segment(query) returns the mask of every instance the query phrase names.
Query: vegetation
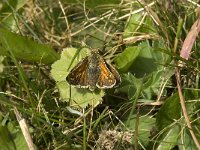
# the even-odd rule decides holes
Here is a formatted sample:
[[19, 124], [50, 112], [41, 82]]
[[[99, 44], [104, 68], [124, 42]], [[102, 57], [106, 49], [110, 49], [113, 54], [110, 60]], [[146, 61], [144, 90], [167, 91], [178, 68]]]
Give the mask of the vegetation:
[[[84, 1], [60, 0], [56, 1], [50, 0], [37, 1], [19, 0], [2, 0], [0, 4], [0, 120], [0, 150], [48, 149], [52, 150], [85, 149], [105, 150], [144, 149], [150, 150], [189, 149], [200, 149], [200, 124], [199, 113], [200, 109], [199, 72], [199, 51], [200, 46], [198, 36], [200, 29], [199, 10], [200, 6], [196, 0], [176, 1], [146, 1], [128, 0], [124, 1], [114, 0], [106, 1], [90, 0]], [[107, 62], [111, 63], [119, 71], [121, 78], [121, 84], [115, 88], [102, 90], [97, 88], [93, 91], [86, 88], [80, 88], [69, 85], [66, 78], [73, 67], [90, 53], [91, 49], [97, 49]]]

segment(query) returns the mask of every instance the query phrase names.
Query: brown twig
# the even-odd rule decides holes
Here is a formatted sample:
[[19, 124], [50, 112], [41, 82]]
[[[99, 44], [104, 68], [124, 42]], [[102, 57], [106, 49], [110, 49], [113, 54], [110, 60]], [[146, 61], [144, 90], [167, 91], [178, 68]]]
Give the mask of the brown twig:
[[184, 117], [186, 121], [186, 123], [189, 129], [189, 131], [198, 149], [200, 150], [200, 145], [193, 131], [192, 126], [189, 119], [185, 104], [184, 99], [182, 92], [182, 90], [180, 82], [180, 69], [178, 68], [176, 68], [176, 74], [175, 72], [177, 83], [178, 91], [180, 99], [181, 106]]
[[21, 116], [16, 107], [14, 108], [14, 112], [19, 123], [21, 129], [24, 136], [29, 149], [30, 150], [35, 150], [33, 142], [29, 131], [28, 126], [26, 123], [25, 119], [21, 117]]
[[[187, 35], [187, 36], [184, 41], [182, 48], [180, 52], [180, 57], [181, 57], [186, 60], [188, 60], [191, 54], [192, 48], [199, 34], [200, 30], [200, 18], [198, 18], [194, 23], [191, 28]], [[186, 108], [183, 95], [182, 92], [181, 84], [180, 79], [180, 68], [177, 67], [175, 73], [177, 82], [177, 86], [180, 99], [181, 106], [184, 117], [186, 121], [187, 126], [189, 129], [189, 131], [198, 149], [200, 150], [200, 146], [199, 142], [196, 137], [193, 131], [192, 126], [189, 119]], [[183, 66], [181, 61], [177, 62], [178, 66]]]

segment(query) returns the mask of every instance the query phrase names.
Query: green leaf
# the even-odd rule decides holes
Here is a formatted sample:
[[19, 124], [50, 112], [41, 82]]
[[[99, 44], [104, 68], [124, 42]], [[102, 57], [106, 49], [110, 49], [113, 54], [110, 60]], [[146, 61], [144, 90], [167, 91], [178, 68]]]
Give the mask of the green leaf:
[[[137, 51], [135, 56], [134, 51], [128, 50], [133, 54], [131, 57], [131, 54], [127, 56], [125, 54], [123, 57], [123, 53], [119, 55], [120, 59], [116, 58], [117, 61], [115, 62], [119, 69], [122, 68], [128, 68], [129, 75], [127, 76], [122, 77], [123, 79], [120, 88], [121, 91], [127, 93], [129, 97], [135, 97], [136, 92], [141, 88], [138, 87], [142, 87], [142, 91], [141, 91], [143, 100], [144, 99], [148, 99], [150, 100], [153, 96], [157, 95], [157, 92], [160, 87], [160, 83], [164, 76], [166, 82], [173, 73], [171, 70], [164, 71], [164, 65], [160, 65], [160, 64], [164, 64], [168, 61], [169, 56], [164, 53], [155, 50], [159, 47], [164, 47], [163, 44], [159, 44], [155, 41], [152, 45], [155, 47], [151, 47], [147, 42], [143, 42], [137, 47], [138, 53]], [[128, 53], [128, 51], [124, 52], [125, 53], [129, 54]], [[127, 66], [123, 65], [127, 63]], [[136, 77], [130, 77], [134, 75]], [[140, 83], [138, 82], [140, 79]], [[141, 98], [140, 96], [140, 100], [141, 102]]]
[[[17, 5], [17, 0], [16, 1], [8, 0], [3, 2], [1, 1], [1, 9], [0, 9], [0, 13], [5, 13], [5, 12], [8, 13], [9, 12], [11, 13], [12, 11], [11, 7], [16, 8], [16, 5]], [[8, 5], [8, 4], [10, 4]], [[9, 6], [10, 5], [10, 6]]]
[[136, 14], [132, 15], [127, 25], [126, 26], [125, 30], [123, 34], [124, 38], [132, 36], [136, 34], [141, 33], [145, 34], [146, 33], [151, 34], [156, 33], [155, 28], [154, 30], [155, 26], [152, 20], [149, 16], [144, 16], [144, 13], [134, 13]]
[[143, 16], [142, 17], [142, 13], [137, 13], [133, 15], [132, 15], [127, 25], [126, 26], [123, 36], [125, 37], [129, 37], [133, 35], [137, 30], [139, 26], [141, 20]]
[[4, 29], [0, 29], [0, 55], [9, 56], [10, 56], [9, 51], [10, 50], [11, 50], [17, 59], [32, 62], [37, 62], [46, 64], [50, 64], [59, 59], [59, 56], [53, 49], [46, 45], [42, 44], [40, 44], [31, 40], [21, 36], [13, 33], [9, 31]]
[[143, 89], [143, 93], [142, 91], [143, 95], [144, 101], [146, 101], [146, 99], [150, 99], [154, 96], [158, 94], [158, 89], [160, 88], [161, 78], [161, 77], [163, 73], [163, 71], [155, 71], [150, 74], [146, 76], [144, 76], [142, 88]]
[[142, 48], [143, 47], [137, 46], [133, 46], [135, 47], [130, 47], [126, 48], [123, 52], [116, 57], [114, 61], [119, 70], [123, 72], [126, 72], [132, 64], [133, 62], [139, 54]]
[[[139, 140], [143, 145], [147, 145], [150, 139], [149, 140], [150, 134], [150, 132], [152, 128], [155, 124], [155, 119], [148, 116], [144, 116], [144, 117], [139, 118], [138, 131], [138, 136]], [[135, 117], [133, 115], [134, 119], [132, 119], [131, 118], [130, 123], [127, 127], [131, 130], [135, 130], [135, 125], [136, 121]]]
[[157, 95], [156, 94], [160, 84], [160, 72], [155, 72], [153, 73], [148, 75], [142, 78], [138, 78], [133, 75], [134, 74], [129, 73], [122, 76], [122, 82], [119, 88], [117, 89], [120, 91], [128, 94], [128, 98], [131, 99], [136, 98], [137, 95], [141, 95], [142, 92], [142, 96], [141, 96], [139, 101], [142, 102], [144, 98], [144, 100], [146, 103], [148, 99], [150, 103], [151, 102], [153, 101], [150, 101], [153, 95]]
[[55, 81], [57, 81], [57, 86], [59, 90], [61, 98], [62, 99], [67, 101], [70, 102], [70, 106], [81, 108], [79, 107], [83, 107], [83, 108], [89, 105], [96, 105], [101, 101], [103, 96], [104, 96], [104, 92], [101, 90], [96, 89], [95, 91], [90, 91], [89, 89], [79, 88], [72, 86], [69, 85], [66, 80], [66, 77], [69, 73], [72, 68], [81, 60], [85, 57], [89, 51], [89, 49], [81, 49], [80, 51], [74, 48], [68, 48], [63, 50], [60, 60], [56, 61], [52, 66], [51, 74]]
[[122, 76], [122, 81], [123, 81], [118, 89], [120, 91], [128, 94], [128, 98], [131, 99], [132, 99], [137, 95], [138, 95], [140, 91], [139, 91], [142, 85], [142, 79], [138, 79], [130, 73], [126, 74]]
[[0, 125], [0, 149], [3, 150], [27, 150], [29, 149], [26, 142], [24, 137], [20, 129], [17, 129], [10, 121], [7, 126]]
[[9, 134], [10, 134], [6, 126], [4, 126], [0, 125], [0, 149], [4, 150], [8, 150], [8, 149], [12, 150], [13, 149], [14, 150], [14, 145], [12, 139], [11, 140]]
[[132, 65], [129, 70], [131, 70], [132, 73], [139, 77], [144, 77], [142, 76], [147, 75], [157, 70], [157, 64], [156, 66], [155, 61], [152, 57], [152, 50], [150, 50], [151, 48], [147, 46], [145, 48], [145, 45], [137, 58]]
[[166, 100], [164, 104], [160, 109], [157, 114], [156, 119], [156, 123], [159, 130], [161, 130], [173, 123], [174, 123], [174, 120], [178, 120], [181, 116], [181, 109], [179, 97], [178, 93], [177, 93], [173, 95]]
[[[178, 141], [179, 145], [178, 146], [179, 150], [192, 150], [196, 149], [196, 146], [193, 139], [192, 138], [190, 133], [186, 127], [185, 129], [187, 130], [183, 130], [181, 135]], [[193, 126], [193, 131], [194, 133], [198, 133], [200, 131], [197, 131], [199, 126], [199, 124], [197, 128], [194, 128]], [[198, 140], [199, 142], [200, 140], [199, 134], [196, 134], [196, 136]]]
[[168, 55], [161, 52], [155, 50], [159, 47], [163, 47], [163, 45], [161, 44], [157, 46], [156, 43], [155, 41], [154, 45], [156, 46], [152, 47], [146, 42], [144, 42], [139, 45], [140, 49], [140, 53], [139, 54], [129, 69], [129, 71], [133, 74], [134, 74], [138, 77], [142, 77], [152, 73], [155, 72], [159, 71], [163, 72], [163, 70], [164, 66], [159, 64], [164, 64], [168, 61], [166, 60], [170, 57]]
[[169, 150], [173, 148], [177, 145], [177, 141], [180, 135], [180, 133], [181, 129], [179, 125], [176, 124], [172, 126], [158, 137], [156, 141], [157, 141], [155, 147], [154, 145], [153, 149], [160, 150]]

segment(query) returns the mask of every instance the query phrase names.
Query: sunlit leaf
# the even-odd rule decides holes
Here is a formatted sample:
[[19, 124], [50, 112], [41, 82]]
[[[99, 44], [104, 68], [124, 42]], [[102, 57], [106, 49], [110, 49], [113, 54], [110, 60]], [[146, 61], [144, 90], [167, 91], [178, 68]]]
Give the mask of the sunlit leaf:
[[130, 47], [126, 48], [123, 52], [116, 57], [114, 61], [119, 70], [123, 71], [123, 72], [127, 71], [132, 64], [133, 62], [139, 54], [142, 48], [143, 47], [136, 46], [134, 47]]

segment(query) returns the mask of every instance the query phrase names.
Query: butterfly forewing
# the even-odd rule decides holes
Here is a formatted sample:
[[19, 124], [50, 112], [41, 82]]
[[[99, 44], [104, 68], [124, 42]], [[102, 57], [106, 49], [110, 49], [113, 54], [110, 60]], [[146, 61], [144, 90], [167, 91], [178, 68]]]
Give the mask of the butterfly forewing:
[[105, 60], [101, 57], [99, 58], [99, 62], [100, 72], [99, 77], [97, 82], [96, 85], [98, 88], [113, 88], [111, 87], [115, 86], [116, 82], [115, 76], [114, 76], [107, 66]]
[[88, 86], [88, 79], [87, 75], [89, 62], [88, 61], [88, 57], [87, 57], [85, 58], [84, 59], [84, 60], [80, 62], [71, 70], [69, 74], [66, 78], [66, 80], [67, 80], [69, 84], [82, 87], [83, 88], [87, 88]]

